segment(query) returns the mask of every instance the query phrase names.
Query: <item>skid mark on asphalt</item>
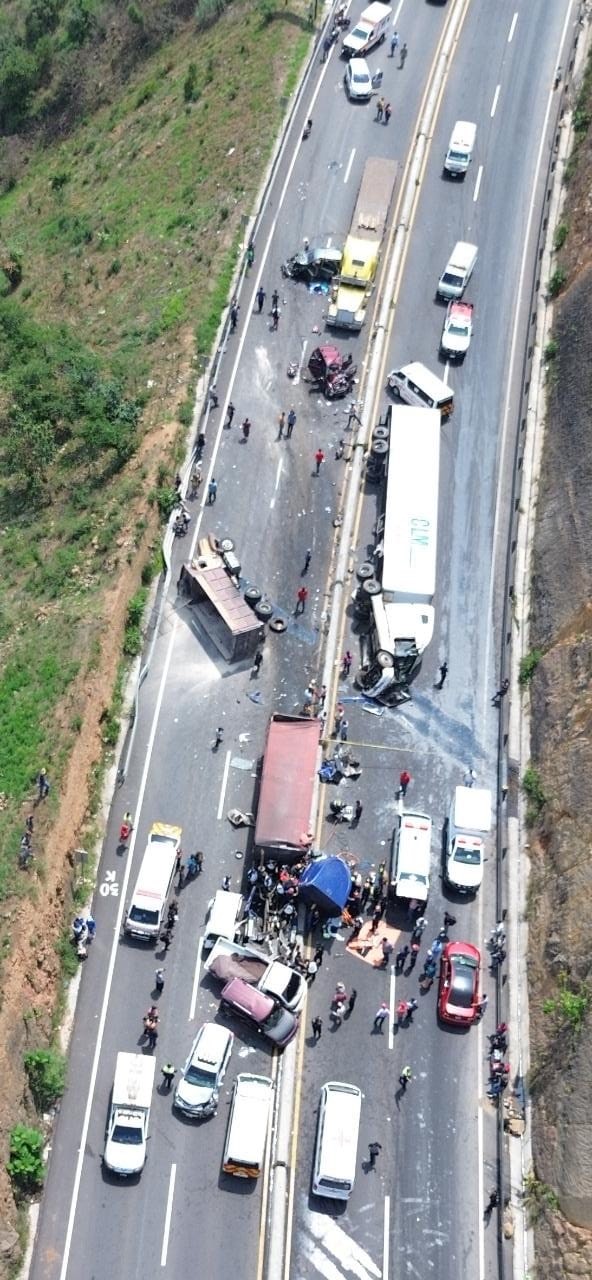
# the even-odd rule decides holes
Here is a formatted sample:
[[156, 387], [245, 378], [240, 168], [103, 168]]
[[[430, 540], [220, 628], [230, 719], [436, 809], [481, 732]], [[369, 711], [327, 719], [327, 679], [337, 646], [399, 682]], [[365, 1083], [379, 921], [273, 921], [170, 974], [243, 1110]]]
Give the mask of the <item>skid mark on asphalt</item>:
[[[344, 1229], [325, 1215], [307, 1211], [305, 1218], [307, 1231], [301, 1242], [301, 1248], [307, 1260], [314, 1268], [316, 1272], [327, 1280], [346, 1280], [353, 1276], [357, 1280], [379, 1280], [382, 1274], [380, 1269], [367, 1252], [358, 1245]], [[310, 1272], [307, 1272], [307, 1280], [310, 1280]]]

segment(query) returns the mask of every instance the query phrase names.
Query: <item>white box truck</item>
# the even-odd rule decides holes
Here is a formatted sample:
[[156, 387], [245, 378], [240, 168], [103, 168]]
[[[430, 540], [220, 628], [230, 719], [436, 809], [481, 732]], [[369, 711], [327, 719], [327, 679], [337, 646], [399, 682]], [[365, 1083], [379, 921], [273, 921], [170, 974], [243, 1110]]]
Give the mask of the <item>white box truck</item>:
[[456, 786], [452, 800], [448, 824], [446, 851], [446, 880], [451, 887], [462, 893], [475, 893], [482, 881], [485, 850], [485, 838], [492, 829], [492, 798], [490, 790], [463, 786]]
[[256, 1178], [261, 1174], [264, 1164], [268, 1132], [274, 1094], [274, 1084], [270, 1078], [242, 1072], [236, 1079], [223, 1157], [223, 1171], [234, 1176], [245, 1178]]
[[454, 126], [444, 161], [444, 170], [452, 177], [464, 177], [471, 161], [475, 143], [477, 127], [475, 123], [464, 121], [457, 121]]
[[392, 11], [391, 6], [380, 2], [380, 0], [375, 0], [364, 11], [355, 26], [346, 36], [343, 42], [342, 49], [343, 56], [347, 58], [365, 58], [366, 54], [376, 45], [383, 42], [386, 36]]
[[120, 1178], [140, 1174], [146, 1161], [148, 1129], [155, 1073], [155, 1059], [150, 1056], [125, 1052], [119, 1052], [117, 1058], [103, 1161], [105, 1166]]

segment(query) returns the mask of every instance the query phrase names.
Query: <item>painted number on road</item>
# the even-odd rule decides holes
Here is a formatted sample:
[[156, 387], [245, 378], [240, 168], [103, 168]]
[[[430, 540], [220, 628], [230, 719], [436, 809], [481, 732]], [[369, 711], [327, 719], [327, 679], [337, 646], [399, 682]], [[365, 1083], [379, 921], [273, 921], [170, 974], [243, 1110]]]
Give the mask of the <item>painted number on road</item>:
[[102, 897], [113, 896], [117, 897], [119, 893], [119, 886], [116, 879], [116, 871], [107, 871], [105, 874], [105, 878], [99, 886], [99, 891]]

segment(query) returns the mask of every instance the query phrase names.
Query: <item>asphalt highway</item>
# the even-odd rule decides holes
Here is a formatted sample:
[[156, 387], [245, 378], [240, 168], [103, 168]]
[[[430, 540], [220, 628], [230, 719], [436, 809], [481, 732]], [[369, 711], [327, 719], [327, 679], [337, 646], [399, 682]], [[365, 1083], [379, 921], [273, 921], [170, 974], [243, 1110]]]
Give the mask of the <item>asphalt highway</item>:
[[[31, 1274], [34, 1280], [180, 1275], [257, 1276], [264, 1181], [253, 1187], [220, 1174], [231, 1087], [238, 1070], [275, 1071], [267, 1048], [239, 1025], [217, 1117], [198, 1126], [180, 1119], [164, 1092], [154, 1096], [148, 1162], [140, 1180], [123, 1186], [103, 1172], [101, 1159], [116, 1053], [137, 1048], [159, 958], [152, 950], [120, 939], [121, 919], [153, 820], [181, 824], [184, 848], [205, 850], [205, 871], [180, 894], [180, 919], [165, 965], [156, 1071], [169, 1056], [181, 1067], [199, 1023], [219, 1016], [216, 986], [202, 979], [199, 942], [208, 901], [227, 872], [239, 888], [249, 842], [226, 822], [229, 808], [252, 809], [256, 767], [270, 712], [301, 709], [308, 680], [318, 678], [333, 527], [349, 470], [333, 453], [347, 423], [347, 401], [331, 406], [285, 375], [290, 359], [306, 359], [324, 331], [326, 299], [280, 277], [280, 262], [320, 232], [342, 237], [348, 227], [366, 156], [393, 155], [403, 168], [449, 6], [407, 2], [394, 13], [410, 54], [402, 70], [384, 47], [369, 58], [394, 109], [389, 126], [375, 123], [373, 106], [352, 105], [344, 97], [338, 49], [311, 73], [297, 119], [279, 161], [257, 231], [255, 264], [241, 292], [238, 332], [229, 338], [218, 379], [220, 406], [208, 419], [206, 461], [219, 484], [215, 507], [195, 507], [191, 530], [234, 537], [246, 581], [261, 586], [290, 622], [285, 635], [267, 640], [261, 674], [226, 666], [200, 631], [175, 585], [185, 545], [175, 545], [175, 567], [140, 705], [130, 772], [110, 811], [94, 908], [99, 928], [83, 973], [71, 1048], [68, 1083], [54, 1137]], [[525, 300], [534, 267], [528, 255], [519, 291], [530, 209], [540, 200], [539, 149], [567, 5], [472, 2], [464, 23], [427, 161], [396, 307], [388, 361], [422, 359], [436, 371], [443, 309], [434, 302], [435, 283], [457, 238], [477, 242], [480, 257], [466, 298], [475, 303], [475, 336], [464, 366], [449, 373], [456, 395], [455, 415], [443, 428], [436, 631], [409, 705], [375, 717], [354, 699], [346, 705], [351, 735], [364, 768], [359, 785], [345, 792], [363, 799], [364, 814], [357, 830], [323, 826], [324, 847], [346, 851], [364, 872], [388, 855], [397, 808], [396, 781], [403, 765], [413, 775], [407, 801], [429, 813], [439, 834], [453, 787], [472, 764], [482, 785], [495, 786], [496, 720], [489, 701], [497, 682], [501, 575], [505, 545], [517, 375], [524, 341]], [[391, 1275], [494, 1276], [497, 1263], [493, 1237], [483, 1238], [483, 1192], [495, 1177], [494, 1121], [484, 1100], [483, 1028], [463, 1035], [441, 1031], [435, 1018], [435, 990], [423, 998], [411, 1028], [371, 1033], [378, 1004], [417, 992], [416, 976], [396, 978], [347, 952], [344, 937], [331, 943], [309, 997], [297, 1095], [290, 1274], [294, 1280]], [[346, 1208], [310, 1199], [310, 1175], [319, 1089], [326, 1079], [352, 1080], [364, 1090], [358, 1182]], [[440, 168], [452, 125], [458, 117], [478, 122], [476, 157], [464, 183], [444, 182]], [[494, 866], [490, 862], [479, 898], [456, 906], [454, 936], [481, 944], [494, 921]], [[329, 1001], [337, 979], [359, 992], [353, 1015], [336, 1032], [329, 1031]], [[375, 493], [369, 489], [360, 502], [359, 559], [363, 560], [375, 515]], [[436, 846], [428, 920], [435, 937], [444, 911]], [[119, 824], [127, 807], [137, 816], [129, 851], [116, 853]], [[362, 369], [370, 324], [357, 337], [336, 339]], [[293, 403], [298, 417], [291, 441], [277, 439], [277, 415]], [[373, 1139], [383, 1144], [376, 1170], [364, 1171], [361, 1161]], [[303, 618], [291, 617], [301, 581], [311, 590]], [[414, 1078], [405, 1096], [396, 1097], [398, 1073], [409, 1062]], [[268, 313], [274, 287], [280, 292], [280, 327], [273, 333]], [[310, 1017], [319, 1012], [325, 1022], [320, 1044], [310, 1043]], [[433, 689], [437, 666], [446, 657], [450, 674], [442, 692]], [[268, 296], [260, 316], [253, 298], [260, 281]], [[248, 443], [242, 442], [239, 424], [247, 414], [253, 425]], [[223, 747], [211, 753], [216, 726], [225, 728]], [[311, 138], [301, 143], [302, 120], [313, 115]], [[236, 407], [231, 430], [223, 427], [229, 398]], [[348, 617], [344, 618], [344, 646], [355, 650]], [[326, 457], [317, 478], [313, 456], [320, 445]], [[409, 932], [405, 918], [392, 918], [393, 932]], [[306, 579], [301, 575], [308, 548], [313, 555]]]

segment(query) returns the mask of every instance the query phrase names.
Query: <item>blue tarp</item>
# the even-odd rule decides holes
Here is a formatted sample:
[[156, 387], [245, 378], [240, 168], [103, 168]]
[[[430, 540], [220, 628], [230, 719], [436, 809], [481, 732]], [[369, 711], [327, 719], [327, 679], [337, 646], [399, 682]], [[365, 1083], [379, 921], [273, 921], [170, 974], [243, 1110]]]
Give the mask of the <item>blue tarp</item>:
[[328, 856], [314, 861], [307, 866], [301, 876], [299, 884], [299, 899], [307, 904], [315, 905], [323, 912], [329, 915], [340, 913], [346, 905], [351, 889], [351, 874], [346, 864], [340, 857]]

